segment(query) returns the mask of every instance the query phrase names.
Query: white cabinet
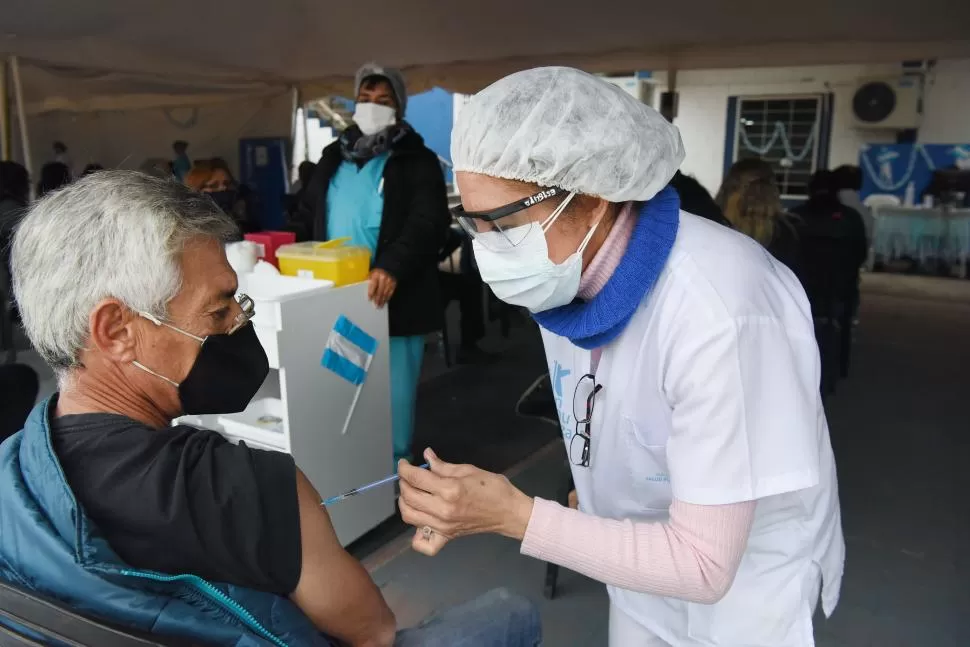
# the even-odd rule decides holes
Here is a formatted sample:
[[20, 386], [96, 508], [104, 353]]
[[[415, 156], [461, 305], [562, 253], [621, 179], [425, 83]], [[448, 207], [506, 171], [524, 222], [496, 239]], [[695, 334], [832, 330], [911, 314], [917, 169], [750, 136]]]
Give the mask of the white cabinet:
[[[239, 291], [248, 294], [255, 302], [256, 314], [252, 322], [270, 361], [271, 370], [265, 383], [244, 413], [185, 417], [182, 421], [218, 431], [233, 442], [242, 441], [252, 447], [289, 452], [323, 499], [388, 475], [393, 469], [390, 416], [388, 328], [386, 310], [378, 310], [366, 300], [367, 283], [333, 289], [328, 282], [288, 277], [241, 274]], [[347, 434], [341, 433], [356, 387], [320, 365], [330, 331], [341, 314], [379, 341]], [[329, 511], [340, 542], [346, 545], [394, 514], [393, 487], [379, 488], [333, 505]]]

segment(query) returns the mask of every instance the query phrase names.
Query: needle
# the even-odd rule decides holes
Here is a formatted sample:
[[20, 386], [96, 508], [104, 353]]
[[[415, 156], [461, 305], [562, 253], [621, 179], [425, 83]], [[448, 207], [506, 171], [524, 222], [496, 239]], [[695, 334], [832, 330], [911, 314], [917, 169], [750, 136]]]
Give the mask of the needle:
[[[328, 506], [347, 498], [380, 486], [389, 483], [396, 481], [400, 478], [398, 474], [394, 474], [379, 480], [350, 490], [341, 494], [328, 498], [321, 503], [322, 506]], [[428, 462], [418, 467], [425, 469], [429, 467]]]

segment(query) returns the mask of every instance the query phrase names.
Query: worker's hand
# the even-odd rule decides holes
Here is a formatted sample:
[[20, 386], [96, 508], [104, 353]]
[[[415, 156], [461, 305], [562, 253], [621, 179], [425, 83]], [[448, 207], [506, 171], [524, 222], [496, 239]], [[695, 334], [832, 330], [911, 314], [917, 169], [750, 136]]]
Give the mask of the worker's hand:
[[427, 555], [434, 555], [451, 539], [462, 536], [483, 533], [497, 533], [519, 540], [523, 538], [532, 512], [533, 500], [513, 486], [504, 476], [491, 473], [470, 465], [454, 465], [440, 460], [431, 449], [426, 449], [424, 455], [431, 468], [426, 470], [413, 466], [404, 461], [399, 461], [400, 489], [399, 507], [404, 521], [418, 529], [412, 544], [414, 549]]
[[371, 271], [369, 278], [368, 299], [372, 302], [379, 308], [383, 308], [389, 301], [392, 297], [396, 289], [397, 282], [395, 278], [385, 271], [380, 269], [375, 269]]
[[568, 493], [568, 497], [567, 499], [568, 503], [568, 507], [572, 509], [578, 509], [578, 497], [575, 488]]

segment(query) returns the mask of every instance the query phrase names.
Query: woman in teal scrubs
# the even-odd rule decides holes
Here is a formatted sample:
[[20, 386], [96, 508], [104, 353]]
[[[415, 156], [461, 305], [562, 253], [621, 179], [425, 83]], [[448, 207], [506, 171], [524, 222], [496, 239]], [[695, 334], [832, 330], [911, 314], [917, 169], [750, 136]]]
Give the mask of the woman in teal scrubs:
[[368, 298], [378, 307], [389, 306], [393, 459], [410, 458], [414, 426], [415, 403], [426, 335], [441, 328], [442, 312], [437, 273], [437, 257], [450, 223], [444, 178], [436, 154], [425, 146], [422, 139], [403, 118], [408, 98], [400, 72], [371, 64], [361, 67], [356, 76], [357, 106], [354, 118], [356, 125], [345, 131], [339, 140], [327, 147], [304, 194], [299, 214], [313, 228], [315, 240], [349, 238], [351, 244], [368, 248], [373, 256]]

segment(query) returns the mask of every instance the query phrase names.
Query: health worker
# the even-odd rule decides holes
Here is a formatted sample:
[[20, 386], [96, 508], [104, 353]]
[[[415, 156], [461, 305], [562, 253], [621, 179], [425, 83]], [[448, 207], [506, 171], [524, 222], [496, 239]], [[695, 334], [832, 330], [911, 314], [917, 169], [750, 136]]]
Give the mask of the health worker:
[[820, 363], [808, 301], [795, 276], [756, 242], [738, 232], [680, 210], [678, 195], [668, 184], [685, 156], [678, 130], [652, 109], [609, 82], [569, 68], [540, 68], [514, 74], [479, 92], [461, 112], [453, 131], [452, 154], [463, 204], [455, 213], [471, 236], [482, 277], [501, 300], [529, 309], [540, 326], [561, 425], [579, 501], [578, 511], [520, 492], [503, 477], [470, 466], [444, 463], [429, 449], [430, 472], [400, 463], [402, 516], [417, 529], [412, 546], [431, 556], [456, 537], [487, 532], [520, 540], [522, 554], [561, 565], [605, 583], [610, 594], [610, 646], [808, 647], [814, 644], [812, 618], [818, 600], [827, 616], [837, 607], [844, 557], [835, 465], [819, 390]]

